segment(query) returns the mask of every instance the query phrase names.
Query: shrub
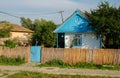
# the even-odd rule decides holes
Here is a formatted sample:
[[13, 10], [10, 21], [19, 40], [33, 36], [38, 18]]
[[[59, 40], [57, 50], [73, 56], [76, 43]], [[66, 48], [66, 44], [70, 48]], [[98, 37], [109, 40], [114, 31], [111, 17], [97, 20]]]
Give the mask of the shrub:
[[100, 65], [102, 64], [97, 65], [92, 63], [93, 62], [89, 63], [83, 62], [79, 62], [75, 64], [64, 63], [62, 60], [58, 60], [54, 59], [52, 60], [47, 62], [43, 64], [38, 65], [41, 67], [45, 66], [50, 67], [48, 66], [53, 67], [61, 67], [66, 68], [64, 67], [69, 68], [83, 68], [96, 69], [103, 69], [116, 70], [120, 70], [120, 65], [114, 65], [110, 64]]
[[70, 67], [72, 66], [68, 63], [64, 63], [62, 60], [58, 60], [54, 59], [50, 61], [49, 61], [44, 64], [40, 64], [39, 66], [49, 66], [62, 67]]
[[11, 58], [8, 58], [4, 56], [0, 56], [0, 64], [3, 65], [19, 65], [25, 63], [25, 59], [20, 57], [15, 58], [9, 57]]
[[7, 40], [4, 42], [5, 46], [12, 48], [13, 48], [17, 45], [13, 42], [15, 41], [13, 41], [9, 39], [10, 40]]
[[81, 68], [94, 68], [96, 66], [92, 63], [87, 63], [83, 62], [79, 62], [75, 64], [74, 67]]

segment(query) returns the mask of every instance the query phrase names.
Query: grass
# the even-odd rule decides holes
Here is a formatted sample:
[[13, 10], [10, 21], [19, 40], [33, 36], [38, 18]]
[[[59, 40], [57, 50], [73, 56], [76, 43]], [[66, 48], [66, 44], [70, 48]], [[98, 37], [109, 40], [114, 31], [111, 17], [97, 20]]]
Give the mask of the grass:
[[25, 59], [20, 57], [14, 58], [8, 58], [4, 56], [0, 56], [0, 65], [19, 65], [25, 63]]
[[64, 68], [68, 67], [68, 68], [72, 66], [72, 65], [68, 63], [64, 63], [64, 62], [60, 60], [55, 60], [54, 58], [54, 60], [46, 62], [46, 63], [38, 65], [38, 66], [42, 67], [46, 66], [44, 67], [50, 67], [48, 66], [53, 67], [59, 67]]
[[51, 74], [47, 74], [35, 72], [29, 72], [21, 71], [21, 72], [11, 75], [10, 75], [6, 78], [120, 78], [118, 77], [112, 77], [98, 76], [90, 76], [76, 75], [61, 75]]
[[83, 68], [96, 69], [102, 69], [115, 70], [120, 70], [120, 65], [113, 65], [109, 64], [103, 65], [98, 65], [91, 63], [87, 63], [81, 62], [74, 64], [64, 63], [64, 62], [60, 60], [55, 60], [54, 58], [54, 60], [46, 62], [46, 63], [38, 65], [40, 67], [55, 67], [68, 68]]
[[2, 78], [4, 76], [9, 75], [6, 73], [1, 73], [3, 74], [0, 73], [1, 74], [0, 77]]

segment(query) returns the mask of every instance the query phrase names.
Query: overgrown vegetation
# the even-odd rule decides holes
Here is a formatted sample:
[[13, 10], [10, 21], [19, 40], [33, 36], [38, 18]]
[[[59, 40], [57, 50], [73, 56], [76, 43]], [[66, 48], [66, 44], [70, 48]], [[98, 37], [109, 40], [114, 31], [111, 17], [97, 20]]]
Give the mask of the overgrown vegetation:
[[0, 56], [0, 65], [19, 65], [25, 63], [25, 59], [20, 57], [15, 58], [9, 57], [11, 58], [8, 58], [4, 56]]
[[72, 67], [72, 65], [68, 63], [64, 63], [64, 62], [60, 60], [54, 60], [56, 59], [49, 61], [43, 64], [38, 65], [41, 66], [39, 67], [45, 66], [58, 67]]
[[90, 21], [90, 27], [91, 25], [94, 29], [95, 33], [99, 36], [101, 35], [103, 39], [103, 42], [104, 46], [102, 47], [109, 48], [120, 48], [120, 6], [116, 7], [115, 6], [111, 6], [108, 2], [101, 2], [100, 5], [98, 5], [97, 9], [91, 10], [90, 12], [86, 12], [86, 14], [88, 18]]
[[6, 40], [4, 43], [4, 44], [6, 47], [15, 48], [16, 44], [15, 41], [8, 39], [10, 40]]
[[[9, 25], [8, 26], [1, 28], [0, 26], [0, 38], [6, 38], [11, 36], [11, 33], [10, 32], [12, 28], [9, 23], [6, 22], [5, 24]], [[0, 23], [1, 25], [3, 22]]]
[[120, 70], [120, 65], [113, 65], [109, 64], [103, 65], [98, 65], [91, 63], [79, 62], [75, 64], [64, 63], [64, 62], [60, 60], [54, 60], [56, 59], [49, 61], [43, 64], [37, 65], [41, 67], [42, 67], [46, 66], [44, 67], [55, 67], [68, 68], [83, 68], [96, 69], [102, 69], [115, 70]]
[[41, 45], [47, 47], [55, 47], [56, 43], [56, 36], [54, 32], [53, 34], [53, 32], [57, 26], [54, 22], [45, 20], [46, 19], [40, 19], [42, 20], [36, 19], [33, 21], [31, 19], [27, 18], [21, 17], [21, 22], [22, 26], [23, 26], [34, 31], [34, 33], [31, 41], [32, 45]]
[[27, 72], [23, 71], [12, 75], [10, 75], [6, 78], [120, 78], [118, 77], [114, 77], [100, 76], [91, 76], [77, 75], [63, 75], [49, 74], [42, 73], [34, 72]]

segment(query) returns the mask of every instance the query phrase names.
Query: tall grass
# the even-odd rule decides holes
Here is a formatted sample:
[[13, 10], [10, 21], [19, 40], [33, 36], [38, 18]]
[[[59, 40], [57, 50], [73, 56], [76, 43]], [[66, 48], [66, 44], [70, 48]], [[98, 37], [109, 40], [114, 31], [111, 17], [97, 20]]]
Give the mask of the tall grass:
[[60, 60], [54, 60], [56, 59], [49, 61], [43, 64], [38, 65], [42, 67], [43, 66], [51, 66], [54, 67], [52, 66], [57, 67], [71, 67], [71, 64], [67, 63], [64, 63], [64, 62]]
[[22, 72], [24, 71], [18, 73], [11, 75], [10, 75], [6, 78], [120, 78], [118, 77], [114, 77], [100, 76], [91, 76], [77, 75], [63, 75], [49, 74], [42, 73], [34, 72], [24, 72], [26, 71]]
[[43, 64], [37, 65], [41, 67], [42, 67], [46, 66], [45, 67], [47, 66], [48, 68], [49, 66], [52, 67], [56, 67], [69, 68], [83, 68], [96, 69], [103, 69], [116, 70], [120, 70], [120, 65], [110, 65], [112, 64], [100, 65], [101, 64], [98, 65], [91, 63], [79, 62], [75, 64], [64, 63], [63, 61], [54, 59], [54, 60], [49, 61]]
[[19, 65], [25, 63], [25, 59], [20, 57], [15, 58], [9, 57], [11, 58], [8, 58], [4, 56], [0, 56], [0, 65]]

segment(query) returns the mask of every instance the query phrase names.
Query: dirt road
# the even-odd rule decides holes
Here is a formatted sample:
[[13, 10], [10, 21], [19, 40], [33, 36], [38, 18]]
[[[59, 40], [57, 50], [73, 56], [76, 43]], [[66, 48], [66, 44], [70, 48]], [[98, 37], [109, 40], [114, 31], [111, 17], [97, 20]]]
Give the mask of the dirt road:
[[0, 66], [0, 71], [7, 71], [11, 72], [12, 75], [12, 71], [14, 75], [15, 72], [24, 71], [26, 71], [39, 72], [51, 74], [63, 74], [78, 75], [85, 75], [100, 76], [109, 76], [116, 77], [120, 77], [120, 71], [112, 70], [106, 70], [92, 69], [72, 69], [64, 68], [50, 67], [43, 67], [39, 68], [41, 67], [36, 67], [36, 64], [34, 63], [29, 63], [24, 65], [18, 66]]

